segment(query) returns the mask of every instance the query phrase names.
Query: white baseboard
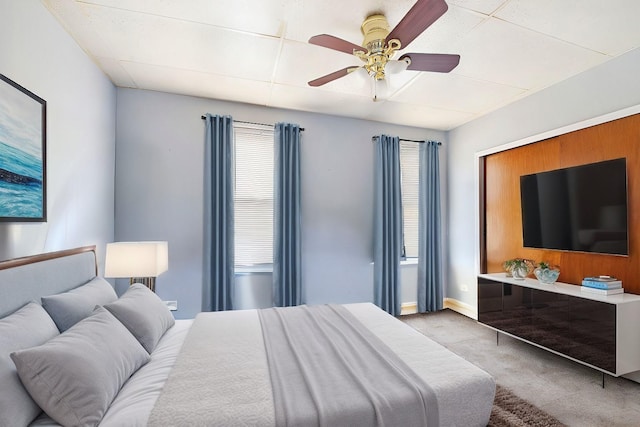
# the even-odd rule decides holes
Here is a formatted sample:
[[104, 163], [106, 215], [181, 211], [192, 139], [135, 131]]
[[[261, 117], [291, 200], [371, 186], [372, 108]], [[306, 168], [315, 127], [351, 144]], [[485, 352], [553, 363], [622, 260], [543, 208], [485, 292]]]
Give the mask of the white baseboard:
[[405, 315], [418, 313], [417, 312], [417, 302], [407, 302], [401, 304], [401, 315]]
[[452, 298], [444, 298], [444, 308], [448, 308], [466, 316], [477, 320], [477, 308], [468, 304]]
[[[477, 320], [476, 308], [466, 303], [457, 300], [452, 298], [445, 298], [443, 302], [443, 308], [448, 308], [466, 316]], [[417, 313], [417, 302], [406, 302], [401, 304], [401, 315], [413, 314]]]

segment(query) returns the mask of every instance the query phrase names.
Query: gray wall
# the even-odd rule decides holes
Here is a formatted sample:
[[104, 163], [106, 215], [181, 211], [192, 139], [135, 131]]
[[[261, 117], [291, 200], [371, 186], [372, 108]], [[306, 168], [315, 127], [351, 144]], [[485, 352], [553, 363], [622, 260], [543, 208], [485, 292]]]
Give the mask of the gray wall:
[[640, 50], [635, 50], [506, 107], [451, 131], [448, 136], [449, 140], [448, 173], [449, 197], [448, 213], [449, 217], [449, 263], [447, 296], [474, 307], [476, 306], [476, 221], [473, 214], [475, 203], [475, 191], [478, 185], [475, 166], [475, 153], [596, 117], [640, 104]]
[[91, 61], [39, 0], [0, 0], [0, 72], [47, 101], [47, 195], [48, 221], [44, 223], [0, 223], [0, 259], [4, 259], [85, 245], [97, 245], [99, 263], [102, 272], [105, 244], [114, 238], [114, 183], [116, 90], [109, 80]]
[[[231, 115], [237, 120], [267, 123], [282, 121], [298, 123], [304, 128], [301, 151], [303, 228], [303, 280], [307, 303], [348, 302], [372, 301], [373, 297], [371, 265], [372, 260], [373, 152], [372, 135], [383, 133], [414, 139], [433, 139], [445, 142], [444, 132], [367, 121], [139, 90], [117, 89], [116, 171], [116, 240], [167, 240], [169, 244], [169, 271], [157, 278], [157, 292], [164, 300], [178, 300], [177, 317], [191, 317], [201, 309], [203, 162], [204, 125], [200, 115], [206, 113]], [[265, 296], [264, 283], [270, 282], [267, 274], [248, 279], [244, 276], [240, 278], [239, 287], [244, 299], [238, 303], [243, 309], [256, 304]], [[442, 173], [446, 177], [446, 143], [442, 151]], [[415, 297], [404, 295], [402, 300], [415, 301]], [[118, 287], [127, 286], [119, 282]]]

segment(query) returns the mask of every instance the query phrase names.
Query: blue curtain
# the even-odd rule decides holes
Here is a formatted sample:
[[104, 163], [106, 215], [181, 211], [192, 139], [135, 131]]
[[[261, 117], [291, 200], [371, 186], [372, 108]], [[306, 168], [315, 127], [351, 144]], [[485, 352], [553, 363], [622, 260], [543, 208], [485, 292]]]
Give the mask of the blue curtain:
[[375, 141], [374, 238], [374, 303], [394, 316], [399, 315], [401, 311], [399, 266], [402, 249], [402, 234], [403, 226], [401, 196], [400, 145], [399, 137], [380, 135]]
[[422, 312], [442, 310], [443, 306], [443, 288], [441, 254], [440, 194], [439, 163], [439, 142], [429, 141], [420, 145], [419, 184], [419, 236], [418, 271], [418, 311]]
[[228, 116], [220, 116], [207, 114], [205, 118], [206, 124], [204, 186], [205, 190], [204, 201], [204, 253], [203, 292], [202, 311], [208, 311], [233, 310], [234, 272], [234, 178], [233, 133], [232, 118]]
[[301, 266], [301, 226], [300, 173], [300, 128], [297, 124], [277, 123], [275, 127], [274, 196], [274, 234], [273, 295], [274, 305], [279, 307], [300, 305], [302, 301]]

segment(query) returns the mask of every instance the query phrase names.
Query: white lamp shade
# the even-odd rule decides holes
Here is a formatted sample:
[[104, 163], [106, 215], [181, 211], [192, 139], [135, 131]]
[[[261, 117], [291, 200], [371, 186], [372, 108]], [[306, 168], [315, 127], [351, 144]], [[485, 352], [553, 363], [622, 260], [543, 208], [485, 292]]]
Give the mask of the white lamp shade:
[[144, 242], [120, 242], [108, 243], [106, 247], [105, 277], [118, 278], [147, 277], [155, 277], [168, 270], [168, 242], [164, 241], [146, 241]]

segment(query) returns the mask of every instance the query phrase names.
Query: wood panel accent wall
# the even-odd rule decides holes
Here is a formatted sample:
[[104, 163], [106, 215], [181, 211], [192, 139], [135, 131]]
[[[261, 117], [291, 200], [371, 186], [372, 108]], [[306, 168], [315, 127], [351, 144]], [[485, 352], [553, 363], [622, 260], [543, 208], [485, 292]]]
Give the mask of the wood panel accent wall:
[[[631, 116], [572, 132], [524, 146], [490, 155], [484, 158], [484, 182], [486, 273], [501, 272], [503, 260], [518, 257], [530, 258], [536, 261], [548, 261], [559, 265], [561, 270], [559, 281], [579, 285], [583, 277], [605, 274], [613, 275], [622, 279], [625, 291], [640, 295], [640, 114]], [[522, 234], [522, 218], [520, 200], [520, 176], [545, 171], [613, 159], [627, 157], [628, 220], [629, 234], [629, 256], [619, 256], [524, 248]]]

